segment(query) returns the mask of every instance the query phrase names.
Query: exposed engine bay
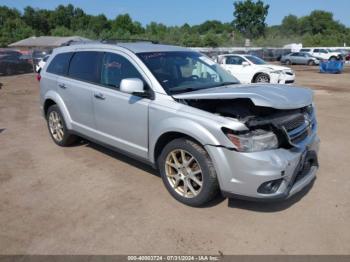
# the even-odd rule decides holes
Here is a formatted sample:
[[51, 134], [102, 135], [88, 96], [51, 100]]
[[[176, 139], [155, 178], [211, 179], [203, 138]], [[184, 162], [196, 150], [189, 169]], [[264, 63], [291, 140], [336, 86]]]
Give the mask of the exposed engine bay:
[[312, 105], [296, 109], [276, 109], [269, 107], [256, 106], [249, 98], [241, 98], [237, 99], [200, 99], [184, 100], [178, 101], [193, 107], [225, 117], [236, 119], [245, 124], [250, 130], [261, 129], [272, 131], [277, 135], [280, 145], [286, 147], [294, 146], [304, 140], [315, 126], [316, 125]]

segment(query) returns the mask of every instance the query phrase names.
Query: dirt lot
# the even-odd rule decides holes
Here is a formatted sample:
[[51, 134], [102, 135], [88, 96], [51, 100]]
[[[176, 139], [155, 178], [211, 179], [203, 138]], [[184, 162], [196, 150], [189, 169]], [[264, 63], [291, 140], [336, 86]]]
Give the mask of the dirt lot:
[[320, 75], [314, 67], [295, 67], [298, 84], [311, 87], [315, 90], [315, 100], [318, 108], [319, 132], [321, 138], [320, 167], [318, 178], [310, 190], [285, 202], [272, 204], [254, 203], [218, 198], [209, 208], [191, 208], [178, 203], [168, 194], [156, 172], [143, 164], [93, 144], [85, 143], [69, 148], [60, 148], [51, 141], [44, 121], [39, 112], [38, 85], [32, 74], [0, 78], [3, 87], [0, 91], [0, 254], [189, 254], [294, 254], [350, 254], [350, 142], [349, 138], [350, 116], [350, 67], [342, 75]]

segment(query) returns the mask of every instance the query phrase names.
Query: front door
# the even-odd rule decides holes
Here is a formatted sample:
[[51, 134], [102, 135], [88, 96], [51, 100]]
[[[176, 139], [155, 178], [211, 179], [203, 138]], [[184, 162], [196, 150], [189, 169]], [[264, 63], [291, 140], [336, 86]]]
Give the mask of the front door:
[[252, 66], [248, 65], [243, 65], [243, 62], [248, 62], [239, 56], [228, 56], [224, 62], [225, 64], [224, 66], [226, 70], [227, 70], [242, 83], [251, 83], [252, 77], [252, 72], [250, 67]]
[[100, 82], [100, 86], [95, 86], [93, 93], [93, 100], [95, 120], [98, 138], [103, 142], [125, 151], [143, 158], [148, 158], [148, 110], [151, 99], [139, 97], [119, 91], [120, 81], [126, 78], [138, 78], [143, 80], [142, 76], [136, 68], [128, 59], [121, 55], [114, 53], [105, 53], [102, 62]]

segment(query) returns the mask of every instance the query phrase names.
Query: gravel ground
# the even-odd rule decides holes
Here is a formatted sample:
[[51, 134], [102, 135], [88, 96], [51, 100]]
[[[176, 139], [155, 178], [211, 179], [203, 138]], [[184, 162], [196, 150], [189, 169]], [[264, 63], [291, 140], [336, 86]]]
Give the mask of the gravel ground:
[[321, 139], [320, 166], [317, 179], [310, 189], [284, 202], [267, 204], [217, 198], [208, 208], [191, 208], [178, 203], [169, 195], [157, 173], [149, 167], [127, 157], [87, 142], [68, 148], [60, 148], [52, 142], [39, 111], [38, 84], [33, 74], [4, 77], [0, 77], [3, 86], [0, 90], [0, 254], [234, 254], [350, 254], [350, 163], [349, 159], [350, 151], [349, 133], [350, 121], [350, 67], [341, 75], [318, 74], [316, 67], [295, 66], [298, 84], [315, 89], [315, 99], [318, 110], [319, 134]]

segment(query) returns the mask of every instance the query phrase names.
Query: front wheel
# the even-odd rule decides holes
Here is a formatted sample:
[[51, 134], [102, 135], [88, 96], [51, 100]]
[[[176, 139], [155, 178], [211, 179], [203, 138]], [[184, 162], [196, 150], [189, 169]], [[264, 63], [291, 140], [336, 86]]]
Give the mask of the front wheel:
[[270, 78], [267, 74], [263, 73], [258, 74], [255, 78], [254, 83], [268, 83], [270, 82]]
[[215, 170], [212, 162], [206, 150], [200, 145], [188, 139], [180, 138], [182, 139], [175, 139], [166, 145], [158, 159], [158, 164], [163, 182], [170, 194], [179, 201], [187, 205], [196, 207], [204, 205], [213, 199], [217, 194], [219, 190], [219, 187]]

